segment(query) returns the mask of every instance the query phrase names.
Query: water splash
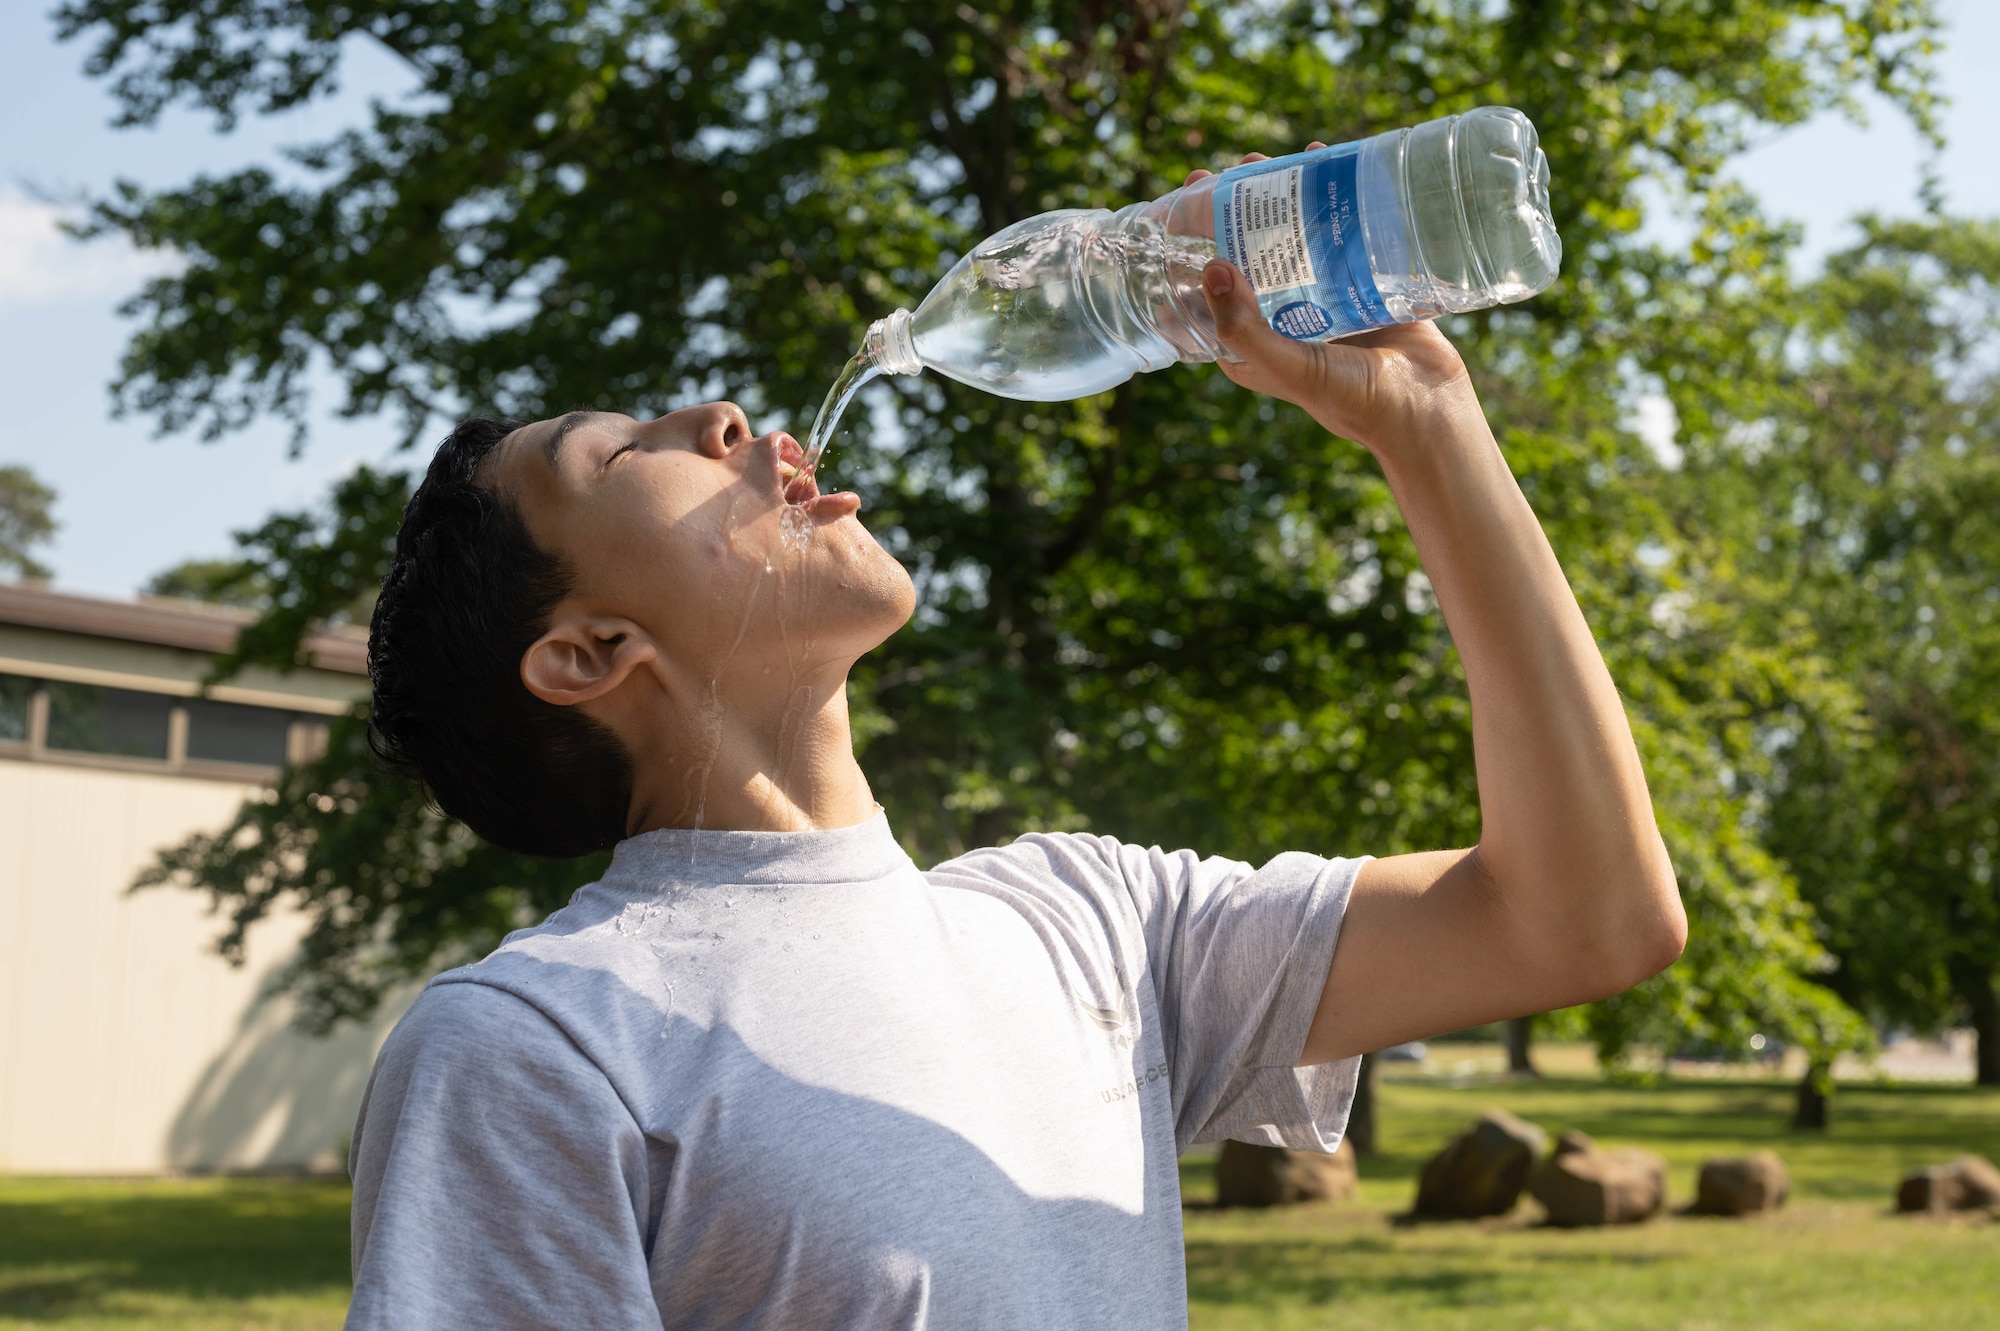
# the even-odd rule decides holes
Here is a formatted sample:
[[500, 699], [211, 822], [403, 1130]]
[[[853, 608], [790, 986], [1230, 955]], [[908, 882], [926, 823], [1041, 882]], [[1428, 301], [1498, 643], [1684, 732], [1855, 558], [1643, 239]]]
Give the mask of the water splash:
[[780, 541], [786, 549], [803, 551], [810, 543], [814, 525], [809, 514], [799, 505], [794, 504], [785, 506], [779, 517]]

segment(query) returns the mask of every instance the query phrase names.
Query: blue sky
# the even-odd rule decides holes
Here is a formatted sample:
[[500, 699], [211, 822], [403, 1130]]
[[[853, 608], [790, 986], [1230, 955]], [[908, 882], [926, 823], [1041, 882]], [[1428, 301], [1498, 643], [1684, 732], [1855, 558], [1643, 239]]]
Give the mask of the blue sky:
[[[61, 531], [47, 556], [61, 588], [115, 595], [130, 594], [153, 573], [182, 559], [228, 554], [230, 533], [277, 509], [307, 506], [358, 462], [390, 460], [393, 436], [385, 422], [341, 422], [322, 412], [303, 458], [286, 458], [286, 427], [266, 422], [212, 444], [185, 435], [156, 439], [149, 420], [111, 418], [106, 390], [129, 330], [114, 308], [147, 275], [148, 261], [113, 243], [78, 245], [59, 236], [46, 197], [75, 197], [124, 176], [155, 186], [274, 157], [278, 145], [325, 136], [353, 120], [369, 95], [397, 93], [405, 81], [391, 58], [357, 46], [340, 96], [272, 122], [245, 121], [234, 135], [218, 136], [206, 116], [173, 111], [153, 130], [110, 129], [112, 105], [101, 85], [82, 74], [83, 47], [56, 43], [43, 0], [0, 5], [0, 463], [25, 463], [58, 491]], [[1878, 107], [1866, 129], [1831, 117], [1772, 137], [1737, 162], [1734, 172], [1760, 192], [1771, 210], [1806, 227], [1806, 262], [1815, 262], [1849, 237], [1848, 219], [1862, 210], [1914, 215], [1921, 145], [1900, 116]], [[2000, 2], [1947, 0], [1941, 7], [1953, 28], [1941, 67], [1950, 108], [1942, 170], [1948, 206], [1957, 213], [2000, 217]]]

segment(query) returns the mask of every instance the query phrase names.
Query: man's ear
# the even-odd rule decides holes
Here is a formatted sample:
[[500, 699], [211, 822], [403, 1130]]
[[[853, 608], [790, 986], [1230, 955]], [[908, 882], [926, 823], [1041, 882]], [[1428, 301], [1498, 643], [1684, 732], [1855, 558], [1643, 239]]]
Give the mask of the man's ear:
[[622, 684], [637, 668], [657, 658], [657, 648], [641, 628], [630, 620], [612, 617], [576, 616], [559, 618], [524, 654], [520, 666], [521, 681], [534, 696], [556, 705], [571, 706], [604, 696]]

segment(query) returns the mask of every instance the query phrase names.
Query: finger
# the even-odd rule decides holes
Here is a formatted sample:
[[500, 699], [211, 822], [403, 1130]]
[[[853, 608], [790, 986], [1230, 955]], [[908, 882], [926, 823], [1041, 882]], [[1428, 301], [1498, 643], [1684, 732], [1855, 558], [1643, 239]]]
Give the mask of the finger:
[[1238, 382], [1267, 392], [1275, 382], [1313, 373], [1313, 353], [1306, 345], [1276, 333], [1262, 314], [1255, 293], [1247, 278], [1235, 267], [1222, 259], [1213, 259], [1203, 269], [1203, 287], [1214, 317], [1218, 338], [1228, 350], [1245, 363], [1229, 375]]
[[1268, 156], [1262, 153], [1256, 152], [1245, 154], [1240, 160], [1240, 164], [1247, 164], [1269, 160]]
[[1190, 185], [1201, 179], [1206, 178], [1212, 174], [1209, 170], [1197, 168], [1191, 171], [1184, 180], [1183, 187]]
[[1308, 145], [1308, 151], [1322, 149], [1328, 146], [1325, 142], [1316, 140]]

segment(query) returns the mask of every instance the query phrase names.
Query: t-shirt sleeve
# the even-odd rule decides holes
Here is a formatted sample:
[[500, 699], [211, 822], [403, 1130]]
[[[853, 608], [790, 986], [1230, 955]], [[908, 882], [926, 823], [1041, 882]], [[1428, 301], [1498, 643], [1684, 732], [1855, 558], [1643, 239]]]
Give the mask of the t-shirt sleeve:
[[460, 982], [430, 986], [395, 1029], [378, 1057], [357, 1123], [351, 1156], [353, 1297], [345, 1326], [370, 1329], [438, 1326], [659, 1328], [642, 1235], [648, 1195], [647, 1156], [637, 1124], [603, 1073], [555, 1024], [528, 1002], [485, 984]]
[[1302, 1068], [1296, 1066], [1325, 984], [1354, 880], [1364, 859], [1328, 859], [1304, 853], [1283, 853], [1259, 868], [1233, 860], [1124, 844], [1104, 837], [1034, 835], [1015, 842], [1006, 852], [1042, 860], [1075, 887], [1123, 900], [1123, 914], [1143, 938], [1144, 964], [1156, 1000], [1170, 1079], [1178, 1147], [1227, 1139], [1321, 1151], [1334, 1151], [1344, 1132], [1359, 1073], [1358, 1057]]

